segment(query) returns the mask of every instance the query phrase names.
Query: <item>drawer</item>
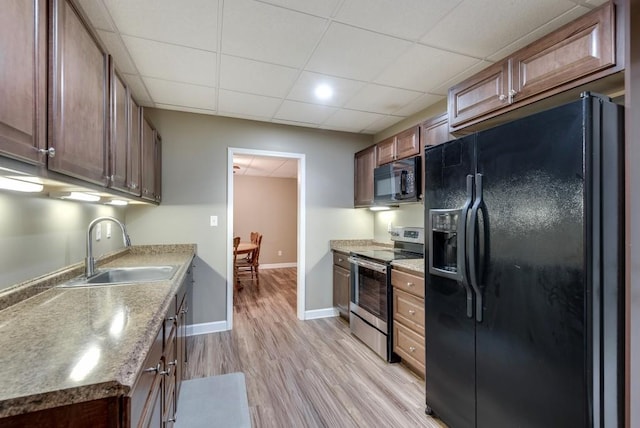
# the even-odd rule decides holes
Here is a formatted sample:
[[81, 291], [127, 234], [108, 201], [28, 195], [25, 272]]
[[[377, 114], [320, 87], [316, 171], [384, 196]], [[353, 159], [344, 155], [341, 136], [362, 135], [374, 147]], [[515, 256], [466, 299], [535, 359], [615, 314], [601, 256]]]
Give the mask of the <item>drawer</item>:
[[420, 276], [410, 274], [396, 269], [392, 269], [391, 276], [391, 284], [395, 287], [419, 297], [424, 297], [424, 278]]
[[394, 287], [393, 292], [393, 319], [399, 321], [419, 334], [424, 338], [425, 330], [425, 318], [424, 299], [420, 298]]
[[350, 264], [348, 260], [348, 255], [344, 253], [334, 251], [333, 256], [333, 261], [334, 265], [337, 265], [349, 270], [350, 270]]
[[425, 376], [425, 361], [426, 357], [425, 352], [425, 342], [424, 338], [398, 322], [393, 322], [393, 329], [394, 336], [393, 341], [393, 351], [400, 356], [404, 362], [410, 366], [423, 377]]

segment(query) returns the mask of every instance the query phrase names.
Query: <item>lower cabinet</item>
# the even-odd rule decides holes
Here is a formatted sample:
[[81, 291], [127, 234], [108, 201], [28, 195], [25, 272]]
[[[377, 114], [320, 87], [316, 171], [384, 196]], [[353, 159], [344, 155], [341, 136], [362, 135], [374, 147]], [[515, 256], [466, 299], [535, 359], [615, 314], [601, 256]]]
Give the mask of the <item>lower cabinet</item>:
[[333, 302], [334, 306], [338, 311], [341, 317], [347, 320], [349, 319], [350, 285], [351, 276], [350, 271], [350, 265], [348, 260], [348, 256], [344, 253], [334, 252], [333, 257], [334, 262], [333, 267]]
[[426, 357], [425, 346], [424, 276], [399, 270], [394, 267], [391, 274], [391, 283], [393, 287], [393, 351], [401, 358], [403, 363], [420, 376], [425, 378], [425, 361]]

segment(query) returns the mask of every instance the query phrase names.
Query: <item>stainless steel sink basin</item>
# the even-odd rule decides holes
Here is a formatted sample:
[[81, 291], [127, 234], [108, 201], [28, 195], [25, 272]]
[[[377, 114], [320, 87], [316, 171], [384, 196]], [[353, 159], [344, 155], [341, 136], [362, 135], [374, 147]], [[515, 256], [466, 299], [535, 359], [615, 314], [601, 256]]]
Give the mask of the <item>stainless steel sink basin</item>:
[[91, 286], [131, 283], [161, 281], [171, 279], [177, 270], [177, 266], [165, 265], [167, 266], [151, 266], [133, 267], [111, 268], [98, 270], [97, 274], [89, 278], [83, 276], [72, 280], [59, 286], [66, 287]]

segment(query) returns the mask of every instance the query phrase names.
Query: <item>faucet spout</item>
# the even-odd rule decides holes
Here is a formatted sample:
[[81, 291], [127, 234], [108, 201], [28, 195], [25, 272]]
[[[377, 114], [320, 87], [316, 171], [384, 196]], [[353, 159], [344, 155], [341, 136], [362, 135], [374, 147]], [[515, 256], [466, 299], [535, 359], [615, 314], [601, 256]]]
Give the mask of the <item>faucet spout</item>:
[[87, 231], [86, 244], [85, 272], [85, 276], [88, 278], [95, 275], [95, 260], [93, 256], [92, 241], [92, 234], [93, 230], [98, 223], [105, 221], [111, 221], [117, 224], [121, 228], [122, 232], [123, 240], [125, 247], [131, 247], [131, 241], [126, 229], [126, 226], [119, 220], [113, 217], [104, 216], [96, 218], [89, 223]]

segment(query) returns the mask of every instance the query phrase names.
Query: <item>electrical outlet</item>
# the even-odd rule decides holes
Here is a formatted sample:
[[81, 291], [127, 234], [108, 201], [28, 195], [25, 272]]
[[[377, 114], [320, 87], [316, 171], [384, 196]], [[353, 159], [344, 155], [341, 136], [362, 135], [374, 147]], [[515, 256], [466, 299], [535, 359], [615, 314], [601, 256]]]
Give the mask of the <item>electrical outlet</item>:
[[96, 241], [100, 241], [101, 239], [101, 225], [102, 227], [101, 223], [100, 223], [96, 225], [95, 230], [95, 237]]
[[213, 215], [211, 216], [210, 217], [210, 225], [211, 227], [215, 227], [218, 226], [218, 216]]
[[277, 254], [278, 256], [282, 256], [282, 250], [278, 250]]

